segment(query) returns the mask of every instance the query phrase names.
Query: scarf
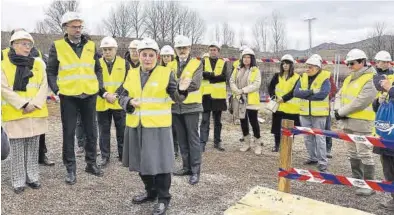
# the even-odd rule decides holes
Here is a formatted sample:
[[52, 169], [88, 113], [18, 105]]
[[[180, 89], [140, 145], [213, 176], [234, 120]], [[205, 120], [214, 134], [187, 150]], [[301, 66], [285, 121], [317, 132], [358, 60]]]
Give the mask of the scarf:
[[18, 55], [16, 54], [14, 49], [12, 48], [11, 47], [9, 54], [9, 58], [12, 64], [16, 65], [17, 67], [16, 69], [14, 82], [13, 86], [13, 90], [16, 91], [26, 91], [26, 87], [29, 82], [29, 78], [33, 77], [33, 72], [32, 74], [31, 70], [33, 67], [34, 62], [34, 58]]

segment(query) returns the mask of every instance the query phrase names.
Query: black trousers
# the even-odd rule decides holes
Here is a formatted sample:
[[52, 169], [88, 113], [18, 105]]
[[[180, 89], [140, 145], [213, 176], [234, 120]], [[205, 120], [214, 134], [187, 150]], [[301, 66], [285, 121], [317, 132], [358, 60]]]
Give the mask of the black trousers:
[[139, 174], [145, 186], [145, 189], [149, 197], [158, 197], [158, 201], [159, 203], [163, 203], [167, 205], [169, 204], [171, 198], [171, 194], [169, 192], [171, 184], [171, 173], [164, 173], [166, 174], [148, 175], [143, 175]]
[[245, 118], [244, 119], [240, 119], [241, 128], [243, 133], [243, 136], [245, 136], [249, 135], [249, 121], [251, 125], [253, 132], [255, 138], [260, 138], [260, 129], [258, 119], [258, 110], [251, 110], [247, 109], [246, 112]]
[[[381, 161], [383, 169], [383, 173], [384, 173], [385, 180], [390, 181], [394, 181], [394, 156], [381, 155]], [[391, 193], [392, 198], [394, 199], [394, 193]]]
[[97, 155], [96, 149], [97, 143], [97, 134], [92, 124], [95, 123], [96, 101], [96, 95], [90, 96], [83, 99], [75, 97], [60, 95], [60, 100], [61, 116], [63, 132], [63, 162], [68, 172], [72, 171], [76, 171], [75, 151], [74, 151], [76, 123], [77, 119], [77, 111], [80, 110], [82, 124], [85, 131], [86, 137], [87, 139], [85, 147], [85, 160], [87, 164], [95, 164]]
[[[201, 143], [205, 144], [208, 140], [209, 136], [210, 125], [210, 121], [211, 111], [204, 111], [202, 115], [202, 118], [200, 126], [200, 143]], [[214, 122], [214, 143], [216, 144], [221, 142], [221, 135], [222, 125], [221, 121], [222, 111], [212, 111], [213, 118]]]
[[117, 148], [119, 157], [122, 158], [123, 144], [124, 137], [125, 123], [126, 114], [124, 110], [113, 110], [109, 109], [106, 111], [98, 111], [97, 116], [99, 127], [99, 144], [102, 158], [110, 158], [110, 147], [111, 133], [110, 134], [112, 119], [113, 117], [116, 130]]
[[177, 138], [176, 127], [175, 127], [173, 119], [172, 120], [172, 132], [174, 144], [174, 153], [177, 154], [179, 153], [179, 144]]
[[47, 149], [45, 141], [45, 134], [41, 134], [39, 138], [39, 155], [38, 159], [39, 163], [42, 163], [44, 160], [46, 152], [47, 154]]

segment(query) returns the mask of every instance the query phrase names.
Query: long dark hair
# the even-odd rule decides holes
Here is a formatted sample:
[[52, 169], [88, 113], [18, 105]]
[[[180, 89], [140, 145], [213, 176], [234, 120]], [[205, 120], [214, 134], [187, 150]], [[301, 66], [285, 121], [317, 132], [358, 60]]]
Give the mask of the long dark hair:
[[[250, 68], [255, 67], [257, 67], [256, 59], [254, 55], [249, 55], [251, 58]], [[244, 68], [245, 66], [243, 62], [243, 55], [240, 60], [240, 68]]]
[[283, 75], [285, 71], [284, 72], [283, 66], [284, 62], [285, 62], [290, 65], [288, 77], [287, 75], [287, 79], [291, 78], [294, 74], [294, 63], [290, 61], [286, 60], [285, 60], [281, 62], [280, 67], [280, 71], [279, 75], [282, 76], [283, 76]]
[[[163, 60], [162, 56], [160, 56], [160, 65], [162, 66], [166, 66], [166, 65]], [[174, 59], [174, 57], [172, 54], [171, 56], [171, 61], [175, 60]]]

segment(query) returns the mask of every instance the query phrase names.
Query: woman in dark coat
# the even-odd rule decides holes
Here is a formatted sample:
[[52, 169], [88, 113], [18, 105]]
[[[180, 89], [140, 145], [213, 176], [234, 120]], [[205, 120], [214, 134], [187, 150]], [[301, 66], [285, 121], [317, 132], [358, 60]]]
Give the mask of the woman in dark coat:
[[274, 134], [275, 140], [275, 145], [272, 150], [272, 152], [277, 152], [279, 151], [281, 132], [281, 123], [282, 119], [288, 119], [294, 121], [295, 126], [300, 126], [299, 115], [299, 101], [297, 98], [293, 98], [293, 92], [297, 82], [299, 78], [298, 74], [294, 73], [294, 59], [291, 55], [287, 54], [282, 57], [280, 67], [280, 72], [275, 74], [272, 79], [269, 85], [268, 90], [269, 94], [271, 98], [275, 97], [276, 101], [279, 103], [279, 107], [277, 111], [272, 114], [272, 120], [271, 133]]

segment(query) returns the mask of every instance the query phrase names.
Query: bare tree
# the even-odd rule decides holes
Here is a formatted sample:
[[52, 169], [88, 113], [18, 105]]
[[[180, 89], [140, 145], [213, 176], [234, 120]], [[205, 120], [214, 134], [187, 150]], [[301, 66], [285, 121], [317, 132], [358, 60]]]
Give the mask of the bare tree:
[[189, 24], [190, 20], [189, 17], [191, 12], [188, 8], [184, 7], [182, 9], [181, 7], [180, 13], [178, 29], [178, 34], [184, 35], [188, 35], [190, 31], [190, 27]]
[[159, 16], [159, 8], [155, 7], [156, 2], [150, 2], [149, 4], [145, 6], [145, 14], [146, 18], [145, 20], [146, 32], [148, 36], [155, 40], [157, 40], [159, 37], [159, 27], [160, 23]]
[[233, 45], [234, 39], [234, 32], [231, 28], [227, 22], [223, 22], [222, 25], [221, 31], [222, 41], [223, 45], [227, 45], [228, 46]]
[[205, 31], [205, 25], [204, 21], [199, 15], [196, 11], [195, 11], [191, 13], [189, 17], [190, 31], [188, 36], [189, 36], [192, 42], [192, 44], [196, 44], [200, 42], [202, 38]]
[[220, 32], [220, 26], [217, 24], [215, 27], [215, 33], [214, 31], [215, 35], [215, 39], [219, 44], [220, 42], [220, 36], [221, 38], [220, 34], [221, 30]]
[[57, 34], [63, 33], [63, 29], [61, 23], [62, 16], [67, 12], [70, 11], [77, 11], [79, 6], [79, 1], [77, 0], [63, 1], [58, 0], [54, 0], [50, 5], [48, 9], [46, 11], [45, 9], [45, 14], [46, 18], [44, 20], [45, 26], [49, 29], [50, 33], [59, 33]]
[[246, 42], [244, 33], [244, 29], [242, 26], [238, 33], [238, 37], [240, 46], [246, 45]]
[[278, 11], [273, 11], [271, 19], [271, 24], [272, 40], [273, 44], [272, 45], [274, 56], [279, 57], [281, 51], [283, 51], [285, 47], [285, 25], [283, 21], [283, 19], [281, 15]]
[[118, 21], [116, 13], [114, 8], [111, 8], [109, 15], [107, 18], [103, 20], [103, 28], [106, 33], [111, 35], [112, 37], [116, 37], [120, 35], [119, 30]]
[[155, 0], [154, 5], [157, 9], [158, 13], [159, 23], [158, 27], [159, 29], [159, 40], [162, 44], [163, 43], [165, 42], [170, 31], [169, 18], [169, 2], [160, 1], [156, 1]]
[[387, 51], [391, 54], [392, 58], [394, 58], [394, 31], [392, 32], [388, 35], [387, 47]]
[[380, 51], [385, 49], [386, 42], [384, 37], [387, 29], [385, 22], [376, 22], [373, 30], [368, 37], [372, 39], [370, 47], [372, 52], [372, 53], [376, 53]]
[[146, 28], [145, 30], [144, 24], [145, 20], [145, 16], [144, 9], [140, 1], [133, 1], [131, 2], [130, 3], [130, 9], [131, 27], [134, 34], [136, 38], [140, 38], [144, 35]]
[[50, 33], [50, 29], [48, 27], [45, 23], [44, 21], [38, 21], [36, 24], [34, 31], [36, 33], [44, 34], [48, 34]]

